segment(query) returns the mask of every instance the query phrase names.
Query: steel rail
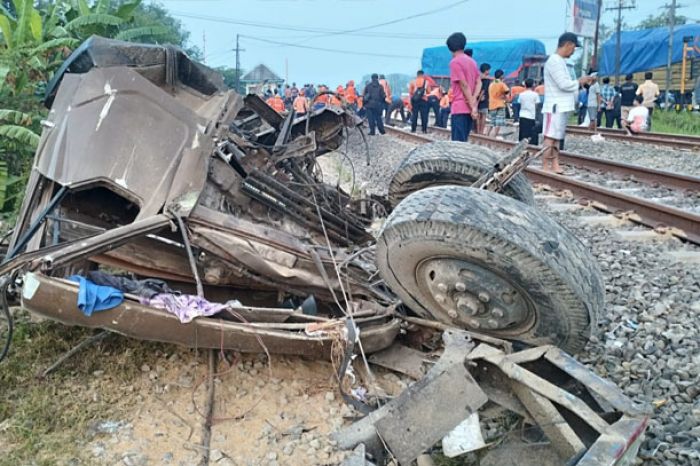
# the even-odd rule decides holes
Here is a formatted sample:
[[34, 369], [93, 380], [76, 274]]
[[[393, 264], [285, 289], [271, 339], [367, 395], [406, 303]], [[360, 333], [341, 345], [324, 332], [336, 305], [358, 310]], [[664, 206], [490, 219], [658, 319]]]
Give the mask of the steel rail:
[[[534, 182], [545, 184], [557, 189], [568, 190], [578, 197], [586, 200], [593, 201], [592, 206], [596, 209], [611, 213], [622, 212], [634, 212], [627, 217], [632, 221], [654, 229], [661, 228], [670, 228], [670, 232], [675, 236], [696, 244], [700, 244], [700, 215], [688, 212], [672, 207], [649, 201], [568, 177], [547, 172], [534, 168], [528, 167], [525, 171], [529, 179]], [[395, 128], [387, 127], [391, 135], [420, 144], [434, 141], [427, 136], [410, 133]], [[497, 146], [501, 148], [510, 147], [513, 143], [476, 135], [469, 139], [478, 144]], [[700, 184], [700, 180], [695, 183], [696, 189]], [[676, 175], [665, 172], [658, 172], [667, 175]], [[644, 170], [643, 167], [629, 166]]]
[[[646, 167], [587, 156], [566, 151], [560, 151], [560, 161], [567, 165], [593, 170], [597, 170], [606, 173], [614, 173], [626, 178], [631, 178], [654, 185], [683, 190], [700, 191], [700, 177], [696, 177], [677, 173], [664, 171]], [[516, 145], [516, 142], [503, 140], [473, 133], [470, 137], [470, 142], [500, 150], [508, 150]], [[416, 142], [423, 142], [425, 136], [400, 130], [395, 128], [387, 127], [395, 136]], [[429, 133], [444, 138], [449, 137], [450, 131], [443, 128], [431, 127]], [[530, 145], [527, 150], [533, 154], [542, 148]]]
[[[601, 134], [606, 138], [628, 142], [652, 144], [680, 149], [700, 150], [700, 137], [687, 135], [655, 133], [643, 133], [635, 135], [628, 135], [625, 131], [606, 128], [597, 128], [596, 132]], [[595, 133], [589, 128], [574, 126], [567, 126], [567, 134], [584, 135], [590, 136]]]

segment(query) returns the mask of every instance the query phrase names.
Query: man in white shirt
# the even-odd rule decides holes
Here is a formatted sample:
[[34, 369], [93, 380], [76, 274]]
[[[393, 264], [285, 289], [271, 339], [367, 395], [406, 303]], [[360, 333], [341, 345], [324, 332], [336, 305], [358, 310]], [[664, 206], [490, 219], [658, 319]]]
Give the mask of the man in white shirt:
[[533, 90], [534, 84], [533, 79], [526, 79], [525, 84], [526, 90], [518, 95], [520, 106], [519, 135], [518, 140], [528, 139], [530, 144], [538, 145], [538, 135], [536, 129], [536, 108], [539, 101], [539, 95]]
[[[598, 82], [595, 79], [588, 89], [588, 93], [587, 108], [589, 120], [589, 127], [591, 130], [595, 130], [598, 124], [598, 119], [600, 112], [601, 100], [602, 100], [600, 87]], [[591, 73], [589, 71], [589, 76]]]
[[543, 156], [543, 170], [562, 174], [563, 170], [559, 167], [559, 143], [564, 137], [569, 116], [575, 109], [576, 96], [579, 86], [592, 83], [596, 77], [587, 76], [576, 80], [571, 78], [565, 59], [569, 58], [580, 45], [575, 34], [566, 32], [559, 37], [557, 51], [548, 58], [544, 68], [544, 77], [545, 85], [543, 109], [543, 130], [545, 150]]
[[636, 95], [633, 104], [633, 108], [629, 111], [627, 119], [622, 122], [624, 129], [630, 134], [636, 134], [647, 131], [648, 126], [648, 121], [650, 116], [648, 108], [643, 105], [644, 97], [641, 95]]

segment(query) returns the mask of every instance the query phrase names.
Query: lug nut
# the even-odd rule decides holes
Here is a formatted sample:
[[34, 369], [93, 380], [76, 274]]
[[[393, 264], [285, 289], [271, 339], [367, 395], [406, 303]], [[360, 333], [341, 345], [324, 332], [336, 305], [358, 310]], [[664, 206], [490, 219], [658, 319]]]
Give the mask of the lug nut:
[[437, 285], [437, 289], [442, 292], [447, 292], [448, 288], [446, 284], [442, 283], [440, 283]]
[[514, 303], [514, 296], [510, 293], [503, 293], [501, 297], [504, 303], [509, 305]]
[[457, 309], [462, 312], [466, 313], [472, 316], [478, 314], [479, 310], [478, 303], [474, 302], [473, 297], [471, 300], [467, 297], [462, 297], [457, 300]]
[[455, 285], [455, 289], [460, 292], [464, 292], [466, 289], [466, 284], [462, 282], [457, 282]]
[[504, 316], [504, 312], [502, 309], [498, 308], [494, 308], [491, 312], [492, 315], [497, 318], [501, 318]]
[[480, 322], [476, 320], [472, 320], [469, 322], [469, 326], [476, 329], [480, 328]]
[[490, 300], [490, 296], [488, 293], [484, 292], [480, 292], [478, 295], [478, 299], [483, 302], [487, 304]]
[[451, 319], [455, 319], [458, 317], [458, 313], [453, 309], [449, 309], [448, 311], [448, 315]]
[[435, 296], [435, 299], [438, 303], [443, 304], [446, 302], [446, 297], [443, 295], [439, 294]]
[[498, 322], [494, 319], [489, 319], [487, 322], [490, 328], [494, 329], [498, 327], [499, 326]]

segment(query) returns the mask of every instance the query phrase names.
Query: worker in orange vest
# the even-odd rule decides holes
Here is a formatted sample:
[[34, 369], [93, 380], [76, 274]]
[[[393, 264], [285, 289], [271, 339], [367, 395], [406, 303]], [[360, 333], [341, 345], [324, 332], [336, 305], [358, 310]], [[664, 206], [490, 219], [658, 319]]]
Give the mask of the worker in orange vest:
[[379, 76], [379, 83], [384, 91], [386, 97], [383, 112], [385, 112], [385, 120], [388, 125], [390, 118], [389, 112], [389, 108], [392, 102], [392, 91], [390, 85], [383, 74]]
[[324, 93], [328, 92], [328, 88], [324, 85], [319, 85], [317, 94], [313, 100], [313, 104], [312, 108], [315, 110], [322, 108], [330, 103], [330, 95]]
[[448, 93], [444, 93], [440, 100], [440, 109], [439, 118], [437, 124], [439, 127], [446, 128], [448, 121], [450, 113], [450, 96], [451, 88]]
[[435, 116], [435, 125], [439, 127], [440, 117], [440, 101], [442, 97], [442, 89], [438, 86], [429, 87], [431, 88], [428, 94], [427, 107], [428, 108], [427, 112], [428, 116], [432, 109]]
[[428, 80], [424, 75], [423, 71], [419, 70], [416, 75], [416, 79], [410, 82], [409, 89], [410, 100], [412, 109], [411, 128], [412, 133], [416, 132], [418, 118], [420, 115], [421, 121], [421, 128], [423, 133], [427, 133], [428, 121], [428, 108], [427, 104], [428, 94], [430, 92]]
[[336, 89], [336, 94], [341, 98], [343, 98], [345, 94], [345, 91], [342, 85], [338, 85]]
[[357, 96], [354, 81], [350, 80], [346, 85], [345, 94], [345, 99], [348, 105], [352, 108], [356, 110], [357, 108]]
[[305, 93], [302, 88], [299, 92], [298, 96], [294, 99], [293, 106], [297, 116], [305, 116], [309, 109], [308, 99], [305, 97]]
[[286, 109], [284, 101], [279, 95], [276, 90], [274, 95], [265, 102], [276, 111], [279, 113], [285, 112]]
[[519, 84], [514, 85], [511, 89], [509, 100], [511, 102], [511, 106], [513, 111], [513, 118], [514, 122], [519, 122], [520, 106], [518, 95], [527, 89]]

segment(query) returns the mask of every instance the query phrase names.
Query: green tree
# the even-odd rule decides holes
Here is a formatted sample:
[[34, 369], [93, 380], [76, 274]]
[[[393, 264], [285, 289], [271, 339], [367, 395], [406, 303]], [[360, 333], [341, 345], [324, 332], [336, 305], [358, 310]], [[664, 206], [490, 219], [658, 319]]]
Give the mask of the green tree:
[[[224, 82], [228, 88], [235, 90], [240, 93], [243, 89], [236, 89], [236, 81], [237, 75], [236, 70], [237, 69], [225, 66], [221, 66], [214, 69], [217, 71], [223, 76]], [[245, 71], [241, 69], [240, 72], [241, 76], [245, 74]]]
[[141, 3], [136, 10], [134, 16], [134, 27], [139, 28], [145, 27], [156, 24], [163, 28], [160, 34], [153, 36], [146, 35], [139, 38], [139, 41], [148, 43], [171, 44], [181, 47], [192, 59], [203, 61], [203, 56], [199, 48], [190, 44], [190, 32], [183, 25], [181, 21], [173, 17], [161, 4], [155, 2], [145, 3]]
[[[669, 27], [669, 16], [667, 12], [663, 12], [655, 16], [650, 14], [636, 26], [633, 28], [639, 30], [663, 27]], [[685, 24], [688, 22], [688, 18], [682, 15], [676, 15], [674, 23], [677, 25]]]

